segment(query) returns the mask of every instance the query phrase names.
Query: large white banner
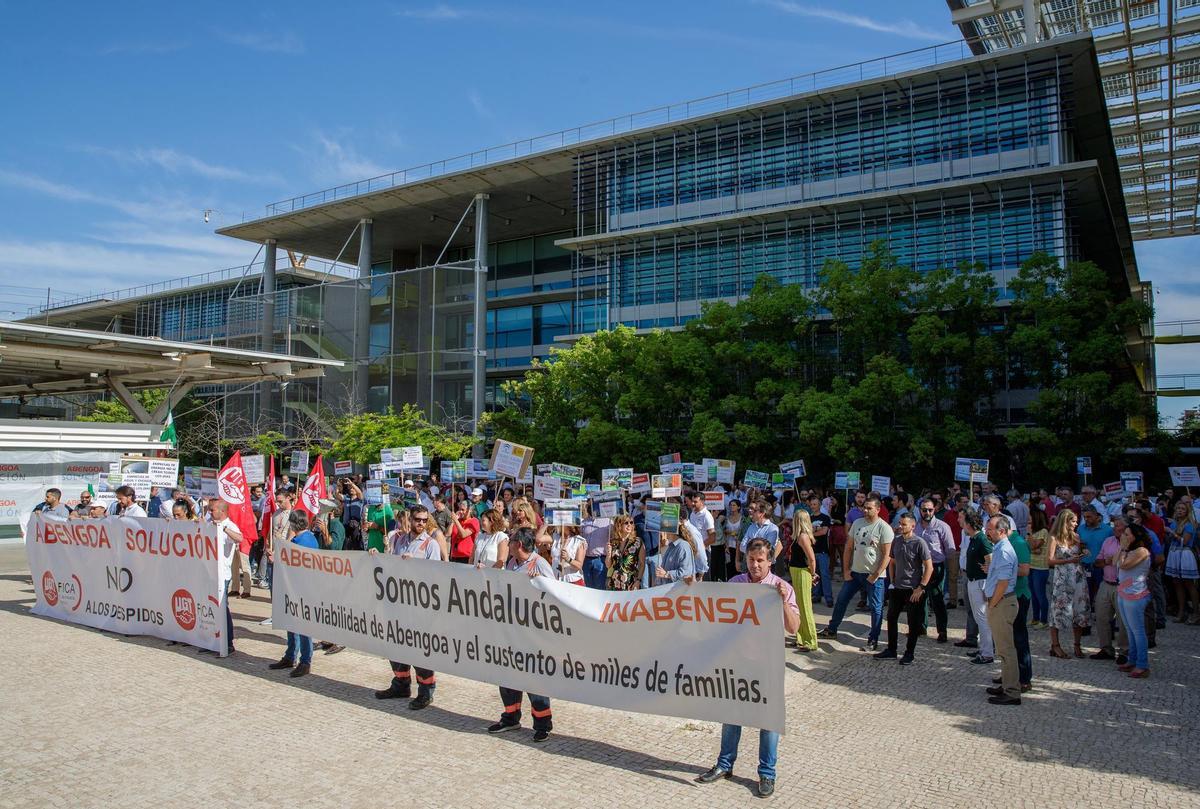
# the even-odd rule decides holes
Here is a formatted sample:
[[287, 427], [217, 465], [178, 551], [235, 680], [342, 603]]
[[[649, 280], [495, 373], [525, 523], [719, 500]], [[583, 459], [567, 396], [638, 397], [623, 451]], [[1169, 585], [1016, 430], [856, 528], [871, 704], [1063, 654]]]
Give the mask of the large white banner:
[[600, 591], [515, 572], [357, 552], [320, 551], [289, 544], [277, 556], [274, 569], [273, 626], [353, 647], [384, 658], [556, 698], [625, 710], [723, 722], [784, 732], [782, 601], [776, 591], [766, 585], [699, 583], [628, 592]]
[[67, 520], [38, 514], [32, 516], [27, 526], [26, 549], [37, 598], [33, 613], [129, 635], [149, 635], [177, 641], [225, 654], [227, 647], [225, 607], [222, 602], [221, 556], [225, 545], [211, 524], [144, 518], [110, 517], [97, 520]]
[[101, 450], [83, 450], [79, 451], [48, 449], [44, 450], [11, 450], [0, 453], [0, 538], [21, 538], [25, 522], [36, 504], [43, 501], [46, 489], [58, 488], [62, 491], [64, 504], [72, 506], [78, 503], [81, 492], [101, 474], [107, 474], [111, 463], [119, 460], [121, 452]]

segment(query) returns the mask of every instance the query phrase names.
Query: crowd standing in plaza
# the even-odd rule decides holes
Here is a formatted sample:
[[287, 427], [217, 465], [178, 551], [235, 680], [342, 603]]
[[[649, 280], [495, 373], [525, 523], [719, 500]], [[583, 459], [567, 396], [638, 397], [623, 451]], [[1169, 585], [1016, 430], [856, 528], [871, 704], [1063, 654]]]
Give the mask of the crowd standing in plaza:
[[[140, 503], [132, 487], [121, 486], [111, 507], [95, 503], [91, 492], [82, 492], [79, 505], [68, 510], [58, 489], [51, 489], [35, 510], [70, 519], [93, 519], [111, 514], [212, 522], [232, 549], [225, 571], [229, 598], [248, 598], [254, 586], [270, 590], [274, 556], [284, 543], [473, 565], [599, 589], [624, 590], [703, 581], [767, 584], [780, 594], [788, 643], [800, 654], [819, 654], [819, 640], [835, 640], [851, 606], [869, 611], [869, 629], [861, 648], [876, 660], [915, 664], [922, 638], [948, 644], [948, 610], [966, 609], [966, 636], [953, 645], [967, 650], [969, 663], [988, 671], [1000, 664], [986, 695], [990, 703], [1016, 707], [1035, 685], [1031, 633], [1046, 632], [1042, 645], [1051, 656], [1107, 661], [1135, 680], [1151, 676], [1150, 654], [1167, 622], [1200, 625], [1197, 550], [1200, 508], [1189, 493], [1167, 489], [1155, 498], [1129, 491], [1102, 500], [1094, 487], [1000, 493], [990, 482], [964, 488], [958, 482], [914, 496], [902, 490], [844, 492], [820, 488], [760, 489], [745, 485], [707, 485], [722, 492], [719, 506], [698, 489], [682, 491], [679, 522], [653, 528], [649, 494], [624, 497], [617, 516], [602, 516], [582, 501], [579, 525], [550, 525], [531, 486], [495, 481], [471, 485], [443, 483], [433, 474], [403, 481], [404, 491], [368, 504], [361, 476], [340, 477], [315, 516], [296, 507], [297, 487], [284, 474], [273, 492], [255, 485], [250, 496], [262, 539], [246, 542], [221, 499], [192, 498], [184, 489], [158, 490]], [[546, 741], [553, 729], [550, 699], [500, 686], [500, 718], [486, 729], [495, 734], [519, 728], [524, 697], [530, 702], [535, 742]], [[391, 681], [375, 698], [408, 700], [409, 709], [422, 710], [434, 701], [436, 672], [390, 660]], [[315, 647], [333, 655], [344, 647], [288, 632], [286, 652], [270, 669], [287, 669], [294, 678], [310, 673]], [[695, 780], [706, 784], [731, 776], [742, 728], [725, 725], [717, 764]], [[759, 795], [773, 792], [778, 734], [763, 730], [759, 740]], [[832, 606], [831, 620], [817, 632], [812, 604]], [[899, 648], [901, 614], [907, 619], [903, 650]]]

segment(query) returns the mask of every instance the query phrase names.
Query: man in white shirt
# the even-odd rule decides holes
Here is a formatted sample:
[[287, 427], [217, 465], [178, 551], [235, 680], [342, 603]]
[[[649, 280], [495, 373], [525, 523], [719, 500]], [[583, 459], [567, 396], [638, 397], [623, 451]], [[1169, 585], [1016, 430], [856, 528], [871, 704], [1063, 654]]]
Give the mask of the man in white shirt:
[[702, 566], [705, 573], [709, 568], [708, 550], [716, 541], [715, 523], [712, 513], [707, 510], [703, 492], [693, 492], [689, 498], [690, 512], [687, 519], [688, 523], [694, 527], [699, 537], [697, 544], [699, 553], [704, 556], [703, 565], [697, 562], [696, 567], [698, 572]]
[[136, 493], [133, 487], [128, 485], [122, 485], [115, 490], [117, 509], [116, 513], [120, 516], [129, 517], [146, 517], [147, 513], [142, 507], [135, 502]]
[[226, 595], [232, 576], [233, 555], [238, 552], [243, 536], [237, 525], [228, 515], [228, 504], [224, 501], [215, 498], [210, 505], [212, 520], [217, 529], [218, 539], [222, 540], [220, 563], [221, 582], [219, 591], [224, 598], [227, 618], [226, 629], [229, 655], [234, 652], [232, 615]]

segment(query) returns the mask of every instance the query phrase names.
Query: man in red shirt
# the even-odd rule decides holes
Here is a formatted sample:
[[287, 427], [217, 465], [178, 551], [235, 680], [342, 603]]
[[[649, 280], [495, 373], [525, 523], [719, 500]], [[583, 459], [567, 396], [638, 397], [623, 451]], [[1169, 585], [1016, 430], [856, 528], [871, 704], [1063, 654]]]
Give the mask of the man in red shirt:
[[470, 503], [464, 499], [458, 501], [452, 519], [450, 535], [450, 560], [454, 562], [469, 563], [473, 553], [475, 539], [480, 532], [480, 524], [477, 518], [471, 514]]

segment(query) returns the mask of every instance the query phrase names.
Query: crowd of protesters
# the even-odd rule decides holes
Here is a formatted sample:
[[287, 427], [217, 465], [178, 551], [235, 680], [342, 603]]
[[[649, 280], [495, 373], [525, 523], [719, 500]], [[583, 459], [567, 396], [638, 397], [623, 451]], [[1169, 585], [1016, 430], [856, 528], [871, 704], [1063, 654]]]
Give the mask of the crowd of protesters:
[[[270, 589], [274, 554], [282, 543], [454, 562], [552, 578], [586, 588], [624, 590], [702, 581], [765, 583], [779, 590], [789, 644], [802, 654], [818, 654], [821, 640], [834, 640], [849, 609], [869, 610], [868, 632], [860, 647], [878, 660], [913, 665], [922, 637], [947, 645], [949, 610], [966, 610], [966, 636], [956, 643], [978, 667], [1000, 664], [987, 698], [996, 705], [1017, 705], [1034, 684], [1031, 632], [1047, 631], [1047, 654], [1109, 662], [1134, 679], [1150, 676], [1150, 652], [1168, 621], [1200, 625], [1197, 550], [1200, 507], [1189, 494], [1168, 489], [1154, 499], [1136, 491], [1102, 500], [1094, 487], [1001, 493], [989, 482], [965, 488], [957, 483], [915, 496], [902, 490], [843, 492], [798, 486], [780, 491], [711, 484], [724, 492], [720, 510], [699, 489], [682, 491], [678, 530], [654, 530], [648, 494], [626, 495], [615, 516], [600, 516], [582, 500], [579, 525], [548, 525], [531, 487], [510, 483], [444, 484], [434, 475], [410, 481], [377, 502], [368, 502], [362, 477], [340, 477], [315, 517], [294, 508], [297, 487], [284, 474], [271, 502], [260, 485], [250, 492], [262, 537], [246, 554], [234, 553], [228, 597], [249, 597], [254, 586]], [[235, 544], [240, 537], [219, 500], [194, 498], [181, 489], [151, 492], [143, 507], [130, 487], [120, 487], [111, 506], [96, 505], [87, 491], [72, 510], [53, 488], [37, 509], [76, 520], [119, 514], [216, 522]], [[431, 704], [436, 686], [435, 672], [392, 660], [390, 684], [374, 694], [379, 699], [404, 698], [415, 711]], [[314, 641], [289, 633], [285, 657], [270, 666], [301, 677], [310, 671]], [[724, 727], [718, 764], [696, 780], [708, 783], [730, 776], [741, 728]], [[502, 716], [487, 729], [495, 734], [519, 727], [524, 694], [501, 686]], [[773, 791], [777, 734], [760, 733], [759, 793]], [[536, 741], [545, 741], [553, 728], [549, 698], [528, 693]], [[817, 631], [813, 603], [833, 608], [827, 626]], [[899, 618], [906, 616], [904, 647], [899, 647]], [[327, 654], [344, 648], [324, 642]]]

